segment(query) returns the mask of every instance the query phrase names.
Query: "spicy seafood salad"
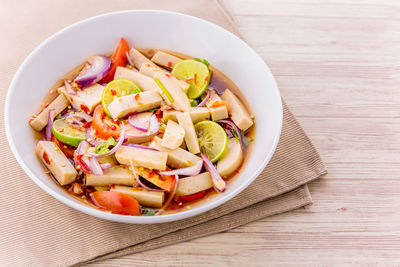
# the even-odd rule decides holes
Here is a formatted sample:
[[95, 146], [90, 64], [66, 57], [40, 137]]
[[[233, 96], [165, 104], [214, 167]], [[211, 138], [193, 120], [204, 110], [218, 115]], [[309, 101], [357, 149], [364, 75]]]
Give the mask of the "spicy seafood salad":
[[56, 182], [70, 193], [92, 206], [108, 212], [126, 215], [160, 215], [185, 210], [214, 194], [223, 193], [229, 185], [229, 180], [240, 170], [252, 139], [251, 134], [254, 127], [254, 117], [250, 115], [234, 84], [217, 70], [211, 67], [207, 61], [158, 50], [139, 50], [132, 47], [122, 37], [112, 56], [98, 55], [90, 56], [76, 71], [72, 71], [70, 77], [61, 80], [62, 86], [58, 87], [42, 105], [41, 110], [30, 119], [29, 124], [39, 134], [35, 152]]

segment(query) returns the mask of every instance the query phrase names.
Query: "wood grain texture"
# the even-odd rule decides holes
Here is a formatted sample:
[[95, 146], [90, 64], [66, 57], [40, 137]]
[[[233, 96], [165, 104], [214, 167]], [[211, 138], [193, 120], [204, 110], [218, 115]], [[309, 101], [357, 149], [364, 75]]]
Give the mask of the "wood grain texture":
[[155, 250], [92, 264], [98, 266], [243, 266], [310, 265], [318, 266], [335, 265], [400, 265], [399, 251], [400, 247], [400, 111], [400, 0], [353, 0], [327, 1], [323, 0], [275, 1], [251, 0], [224, 0], [225, 4], [233, 15], [244, 37], [267, 62], [275, 76], [283, 96], [319, 150], [330, 172], [326, 177], [311, 184], [310, 189], [315, 203], [310, 207], [271, 217], [219, 234]]

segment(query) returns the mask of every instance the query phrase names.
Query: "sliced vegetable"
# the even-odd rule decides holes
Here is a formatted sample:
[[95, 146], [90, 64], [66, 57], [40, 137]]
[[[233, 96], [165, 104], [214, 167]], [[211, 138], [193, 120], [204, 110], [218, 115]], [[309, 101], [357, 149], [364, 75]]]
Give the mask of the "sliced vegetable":
[[128, 133], [126, 134], [127, 136], [138, 137], [153, 136], [157, 134], [160, 128], [160, 125], [156, 116], [156, 115], [153, 114], [150, 119], [150, 125], [148, 131], [140, 134], [136, 134]]
[[116, 49], [111, 57], [111, 60], [112, 64], [107, 74], [100, 82], [103, 83], [107, 83], [113, 80], [115, 72], [118, 66], [125, 66], [127, 62], [127, 53], [129, 50], [129, 46], [127, 42], [124, 38], [121, 38], [119, 43]]
[[198, 107], [202, 107], [206, 105], [204, 104], [206, 104], [210, 97], [210, 90], [206, 90], [206, 95], [202, 101], [196, 106]]
[[141, 112], [143, 113], [139, 113], [131, 115], [128, 118], [128, 122], [135, 128], [141, 131], [146, 132], [149, 130], [150, 125], [150, 121], [153, 114], [152, 112]]
[[151, 148], [151, 147], [138, 144], [125, 144], [125, 146], [127, 146], [139, 148], [150, 150], [158, 151], [157, 149]]
[[190, 195], [184, 196], [180, 196], [180, 200], [181, 199], [187, 202], [191, 202], [199, 199], [203, 197], [204, 196], [206, 191], [204, 190], [202, 191], [201, 191], [197, 193]]
[[85, 123], [93, 121], [92, 120], [92, 116], [89, 115], [84, 112], [70, 112], [72, 113], [68, 113], [63, 117], [68, 121], [66, 122], [72, 123], [79, 126], [84, 126]]
[[108, 109], [109, 104], [116, 98], [124, 96], [138, 93], [142, 91], [140, 87], [138, 85], [127, 79], [119, 78], [121, 79], [117, 79], [113, 80], [106, 85], [103, 90], [102, 95], [102, 100], [101, 98], [103, 108], [106, 114], [110, 117], [112, 117]]
[[98, 105], [95, 110], [93, 116], [93, 120], [92, 124], [94, 129], [95, 129], [95, 135], [102, 139], [107, 139], [112, 136], [112, 137], [117, 138], [120, 136], [120, 129], [117, 123], [106, 115], [101, 105]]
[[134, 67], [134, 64], [130, 57], [129, 53], [127, 50], [126, 53], [125, 52], [127, 59], [127, 61], [130, 65]]
[[229, 119], [224, 119], [226, 120], [222, 120], [216, 121], [219, 123], [225, 126], [223, 127], [226, 129], [227, 129], [232, 132], [232, 135], [239, 140], [243, 150], [244, 148], [245, 150], [246, 146], [245, 143], [244, 143], [242, 131], [239, 129], [233, 121]]
[[74, 82], [77, 83], [80, 88], [85, 88], [99, 81], [109, 73], [111, 66], [111, 61], [109, 57], [103, 56], [95, 55], [97, 56], [93, 56], [88, 59], [88, 63], [83, 69], [80, 73], [75, 79]]
[[203, 161], [198, 161], [192, 166], [184, 168], [172, 170], [171, 171], [163, 172], [159, 173], [162, 175], [173, 175], [192, 176], [197, 175], [199, 174], [201, 170], [203, 165]]
[[47, 141], [50, 141], [52, 136], [51, 136], [53, 121], [52, 116], [53, 118], [55, 110], [54, 109], [50, 109], [48, 116], [48, 123], [46, 128], [46, 132], [45, 136]]
[[92, 130], [90, 129], [89, 128], [86, 132], [86, 134], [85, 138], [88, 143], [92, 146], [97, 146], [106, 141], [102, 139], [95, 139], [95, 136]]
[[198, 106], [198, 102], [197, 101], [192, 99], [191, 101], [190, 99], [190, 103], [191, 107], [195, 107]]
[[81, 141], [85, 140], [86, 133], [83, 131], [81, 127], [76, 127], [72, 125], [67, 123], [65, 119], [59, 119], [55, 121], [54, 122], [52, 126], [52, 132], [57, 139], [66, 144], [76, 147], [80, 144]]
[[189, 98], [195, 99], [201, 96], [207, 88], [211, 77], [210, 71], [208, 67], [209, 64], [195, 59], [189, 59], [187, 60], [183, 60], [175, 64], [175, 65], [171, 73], [173, 75], [180, 79], [185, 81], [191, 85], [187, 93]]
[[111, 168], [113, 166], [109, 163], [108, 162], [100, 164], [101, 167], [103, 171], [104, 170]]
[[222, 127], [218, 123], [211, 121], [201, 121], [194, 125], [199, 143], [201, 152], [205, 154], [210, 158], [211, 162], [215, 162], [222, 156], [226, 149], [227, 145], [227, 137], [226, 133]]
[[158, 211], [154, 209], [150, 209], [145, 207], [141, 207], [141, 212], [143, 216], [154, 216], [157, 212]]
[[59, 140], [53, 135], [51, 139], [51, 141], [55, 142], [61, 151], [68, 157], [73, 158], [74, 156], [74, 152], [76, 148], [74, 147], [64, 143]]
[[89, 165], [88, 165], [90, 172], [91, 173], [96, 176], [104, 175], [103, 174], [103, 168], [102, 170], [101, 166], [98, 161], [95, 157], [90, 157], [89, 160]]
[[[135, 187], [125, 186], [116, 185], [112, 187], [110, 191], [115, 191], [126, 194], [136, 199], [139, 203], [141, 205], [148, 207], [161, 208], [163, 204], [164, 200], [165, 194], [166, 193], [162, 192], [149, 191], [139, 187]], [[142, 208], [142, 212], [143, 214], [143, 210]]]
[[123, 143], [125, 139], [125, 127], [123, 123], [121, 123], [119, 127], [121, 129], [119, 138], [117, 144], [110, 150], [104, 154], [101, 154], [91, 153], [91, 156], [98, 157], [105, 157], [110, 155], [114, 153], [120, 148]]
[[133, 165], [132, 159], [129, 159], [131, 168], [131, 171], [134, 176], [137, 183], [142, 187], [150, 191], [162, 192], [166, 191], [162, 189], [158, 189], [152, 188], [144, 184], [140, 179], [135, 170], [135, 167]]
[[125, 215], [132, 215], [136, 216], [140, 215], [140, 210], [138, 201], [132, 197], [125, 194], [113, 191], [97, 191], [90, 194], [91, 199], [95, 205], [102, 209], [111, 211], [113, 213]]
[[76, 150], [75, 149], [74, 158], [75, 166], [77, 167], [79, 166], [83, 172], [88, 173], [90, 172], [89, 165], [90, 165], [89, 160], [86, 154], [85, 154], [90, 146], [89, 145], [86, 141], [82, 141], [78, 146]]
[[115, 146], [117, 143], [113, 137], [111, 137], [104, 142], [96, 146], [95, 147], [94, 152], [97, 154], [104, 154], [110, 151], [109, 147], [111, 146]]
[[225, 191], [226, 187], [226, 183], [225, 182], [218, 173], [215, 167], [209, 159], [206, 154], [201, 153], [201, 156], [204, 162], [204, 166], [206, 170], [210, 173], [212, 180], [214, 189], [218, 192], [222, 192]]
[[243, 160], [243, 153], [239, 141], [234, 138], [232, 138], [228, 140], [228, 147], [226, 151], [219, 161], [218, 162], [216, 168], [219, 174], [224, 177], [229, 175], [235, 172], [240, 166]]
[[207, 190], [213, 187], [213, 184], [211, 176], [209, 172], [204, 172], [198, 175], [186, 177], [180, 179], [176, 194], [178, 196], [182, 196], [191, 195], [197, 193], [201, 191]]
[[168, 199], [167, 199], [162, 207], [155, 215], [161, 215], [167, 208], [173, 199], [175, 197], [179, 182], [179, 178], [178, 175], [175, 175], [175, 181], [174, 186], [172, 190], [169, 195]]
[[170, 93], [166, 88], [161, 82], [158, 78], [154, 78], [154, 80], [159, 87], [160, 87], [162, 91], [166, 96], [171, 103], [175, 102], [174, 101], [174, 100]]
[[67, 93], [68, 94], [72, 95], [76, 95], [77, 94], [76, 92], [73, 88], [70, 82], [69, 82], [65, 80], [64, 83], [65, 89]]

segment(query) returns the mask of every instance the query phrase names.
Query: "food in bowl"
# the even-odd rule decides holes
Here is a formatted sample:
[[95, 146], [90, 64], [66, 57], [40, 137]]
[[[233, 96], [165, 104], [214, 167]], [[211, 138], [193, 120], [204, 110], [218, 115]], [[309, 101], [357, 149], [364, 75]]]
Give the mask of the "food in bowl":
[[31, 117], [29, 124], [39, 134], [35, 152], [56, 182], [70, 193], [88, 204], [108, 212], [126, 215], [162, 215], [185, 210], [217, 193], [223, 193], [230, 182], [240, 170], [251, 145], [254, 129], [254, 121], [238, 88], [220, 72], [209, 65], [208, 61], [160, 50], [131, 48], [122, 37], [112, 56], [93, 55], [58, 82], [64, 84], [56, 90], [50, 90], [39, 112]]

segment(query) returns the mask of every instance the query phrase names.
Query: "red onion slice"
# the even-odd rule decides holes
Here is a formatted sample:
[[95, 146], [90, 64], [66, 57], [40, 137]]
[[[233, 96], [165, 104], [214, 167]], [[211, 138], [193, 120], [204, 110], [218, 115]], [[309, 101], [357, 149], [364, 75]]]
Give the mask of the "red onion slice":
[[94, 140], [95, 136], [93, 132], [89, 130], [87, 130], [86, 133], [85, 138], [88, 143], [92, 146], [96, 146], [101, 144], [102, 143], [106, 141], [107, 140]]
[[134, 67], [134, 64], [130, 56], [128, 51], [126, 51], [126, 55], [128, 63], [132, 66]]
[[69, 124], [73, 124], [79, 126], [83, 126], [84, 123], [78, 120], [78, 119], [73, 116], [68, 116], [66, 119], [66, 120]]
[[84, 112], [76, 112], [74, 113], [70, 113], [71, 118], [72, 117], [74, 117], [78, 120], [84, 120], [85, 122], [89, 122], [93, 120], [93, 117], [89, 115]]
[[234, 136], [231, 130], [229, 129], [224, 129], [226, 133], [228, 138], [233, 138]]
[[92, 152], [90, 152], [90, 155], [96, 157], [105, 157], [110, 155], [114, 153], [120, 148], [124, 141], [125, 137], [125, 128], [124, 123], [121, 123], [120, 126], [120, 135], [117, 144], [108, 152], [104, 154], [99, 154]]
[[156, 115], [153, 114], [151, 117], [150, 122], [150, 126], [148, 131], [142, 134], [136, 134], [126, 133], [126, 136], [137, 137], [153, 136], [157, 134], [159, 130], [160, 126], [157, 118]]
[[[74, 158], [75, 166], [82, 165], [78, 162], [78, 156], [80, 155], [84, 155], [87, 151], [90, 146], [89, 145], [86, 141], [81, 141], [77, 148], [74, 152]], [[87, 166], [90, 164], [88, 158], [87, 160], [87, 156], [83, 156], [81, 159]], [[83, 172], [84, 171], [89, 171], [85, 169], [84, 166], [81, 166]]]
[[214, 189], [218, 192], [222, 192], [225, 191], [226, 187], [226, 183], [225, 182], [221, 177], [217, 171], [215, 167], [209, 159], [205, 154], [201, 153], [201, 156], [204, 162], [204, 166], [206, 170], [210, 173], [212, 180]]
[[105, 170], [110, 168], [113, 166], [109, 163], [107, 161], [106, 163], [100, 164], [100, 167], [103, 169], [101, 170]]
[[81, 141], [74, 153], [74, 158], [76, 158], [76, 156], [86, 153], [89, 147], [90, 147], [88, 143], [85, 141]]
[[141, 181], [139, 177], [136, 173], [134, 169], [133, 163], [131, 158], [129, 158], [132, 174], [133, 174], [136, 181], [140, 186], [147, 190], [152, 191], [160, 192], [164, 192], [165, 190], [160, 189], [156, 189], [149, 187], [143, 183]]
[[203, 165], [203, 161], [199, 161], [199, 162], [192, 166], [184, 168], [177, 169], [165, 172], [162, 172], [159, 174], [164, 175], [175, 175], [190, 176], [194, 176], [199, 174], [201, 170]]
[[216, 122], [219, 123], [224, 123], [230, 126], [230, 128], [235, 130], [239, 138], [240, 143], [242, 147], [242, 149], [245, 149], [246, 147], [245, 142], [244, 144], [242, 133], [241, 131], [236, 125], [233, 121], [224, 119], [225, 120], [220, 120]]
[[104, 175], [103, 170], [97, 159], [97, 158], [92, 156], [89, 160], [89, 164], [88, 166], [92, 174], [96, 176]]
[[141, 131], [146, 132], [149, 130], [150, 125], [150, 121], [153, 114], [152, 112], [141, 112], [143, 113], [139, 113], [131, 115], [128, 117], [128, 121], [131, 126]]
[[198, 107], [202, 107], [206, 104], [210, 97], [210, 90], [206, 90], [206, 95], [204, 99], [196, 106]]
[[165, 203], [161, 208], [155, 215], [156, 216], [160, 215], [164, 212], [171, 202], [175, 196], [177, 191], [179, 180], [179, 179], [178, 175], [175, 175], [175, 184], [173, 189], [170, 193], [168, 198]]
[[112, 63], [110, 57], [95, 55], [97, 56], [93, 56], [88, 59], [88, 65], [85, 65], [85, 66], [79, 75], [76, 78], [74, 82], [78, 84], [80, 88], [85, 88], [99, 81], [104, 77], [106, 76], [110, 69]]
[[77, 94], [76, 92], [68, 81], [65, 80], [64, 83], [65, 89], [67, 93], [68, 94], [72, 95], [76, 95]]
[[124, 146], [134, 147], [144, 149], [158, 151], [158, 150], [147, 146], [136, 144], [124, 144]]
[[45, 136], [47, 141], [50, 141], [52, 136], [52, 129], [53, 121], [52, 117], [55, 111], [54, 109], [50, 109], [49, 111], [48, 118], [48, 123], [46, 129]]

